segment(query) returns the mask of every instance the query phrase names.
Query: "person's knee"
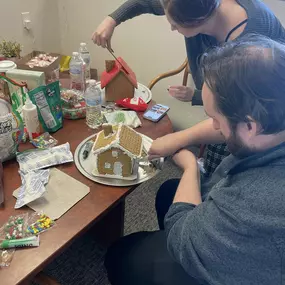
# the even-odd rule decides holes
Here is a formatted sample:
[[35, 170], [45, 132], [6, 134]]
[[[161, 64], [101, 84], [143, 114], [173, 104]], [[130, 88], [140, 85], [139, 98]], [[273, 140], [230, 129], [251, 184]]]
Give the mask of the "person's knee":
[[141, 274], [142, 266], [141, 262], [140, 245], [148, 234], [147, 232], [138, 232], [140, 233], [135, 233], [120, 239], [111, 246], [108, 250], [105, 257], [105, 263], [104, 263], [108, 276], [109, 280], [112, 285], [131, 284], [136, 277], [140, 278]]
[[172, 203], [172, 201], [176, 192], [179, 183], [179, 179], [171, 179], [169, 180], [168, 180], [161, 185], [157, 193], [156, 197], [155, 206], [156, 204], [156, 209], [160, 208], [161, 205], [164, 205], [166, 200]]

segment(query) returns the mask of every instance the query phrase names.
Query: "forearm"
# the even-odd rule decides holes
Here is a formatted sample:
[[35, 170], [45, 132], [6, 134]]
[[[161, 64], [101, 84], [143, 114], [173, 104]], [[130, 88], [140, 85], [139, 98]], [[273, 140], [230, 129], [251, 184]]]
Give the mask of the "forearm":
[[183, 174], [178, 187], [177, 190], [176, 194], [174, 198], [173, 203], [182, 202], [186, 203], [190, 203], [194, 205], [198, 205], [202, 202], [200, 188], [200, 178], [197, 163], [195, 163], [191, 169], [187, 169]]
[[116, 22], [118, 26], [120, 24], [123, 22], [133, 18], [140, 15], [145, 14], [164, 15], [164, 10], [161, 4], [160, 0], [128, 0], [112, 13], [109, 16], [113, 18]]
[[176, 143], [177, 147], [178, 150], [186, 147], [190, 145], [210, 144], [217, 143], [224, 143], [225, 141], [224, 137], [221, 135], [220, 131], [218, 131], [213, 128], [212, 119], [208, 119], [206, 120], [201, 122], [192, 127], [182, 131], [173, 134], [173, 139]]

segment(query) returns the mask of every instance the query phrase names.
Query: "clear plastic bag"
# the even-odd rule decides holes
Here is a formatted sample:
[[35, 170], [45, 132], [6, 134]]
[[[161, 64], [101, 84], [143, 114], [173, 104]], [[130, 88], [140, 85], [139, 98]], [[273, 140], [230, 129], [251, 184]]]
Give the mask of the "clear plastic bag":
[[28, 213], [27, 213], [19, 215], [13, 216], [12, 215], [9, 219], [1, 228], [0, 231], [0, 239], [3, 240], [19, 239], [25, 237], [26, 229], [27, 229]]
[[0, 248], [0, 268], [2, 267], [6, 267], [10, 266], [11, 263], [14, 256], [15, 250], [16, 249], [9, 249], [1, 250]]
[[26, 235], [28, 236], [37, 235], [42, 233], [54, 227], [56, 224], [55, 222], [42, 212], [36, 212], [29, 215], [28, 224], [26, 231]]

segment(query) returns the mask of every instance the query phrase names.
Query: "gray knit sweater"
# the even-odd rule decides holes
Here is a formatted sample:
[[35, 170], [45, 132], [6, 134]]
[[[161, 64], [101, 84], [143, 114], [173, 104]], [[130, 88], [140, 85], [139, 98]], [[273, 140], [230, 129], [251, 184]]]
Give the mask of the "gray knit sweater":
[[[256, 33], [264, 35], [276, 40], [285, 40], [285, 32], [280, 22], [263, 2], [256, 0], [236, 0], [246, 11], [248, 16], [248, 23], [243, 33], [239, 37], [249, 33]], [[202, 105], [201, 92], [203, 81], [199, 68], [199, 58], [204, 52], [214, 46], [219, 45], [215, 38], [201, 34], [191, 38], [185, 38], [187, 53], [192, 75], [197, 89], [195, 92], [192, 102], [193, 105]], [[129, 0], [110, 15], [116, 21], [118, 25], [123, 22], [134, 17], [144, 14], [164, 15], [164, 10], [159, 0]]]
[[190, 275], [200, 280], [202, 284], [221, 285], [280, 285], [285, 283], [285, 230], [285, 143], [272, 149], [241, 160], [231, 155], [224, 159], [213, 174], [210, 181], [202, 183], [201, 190], [205, 201], [197, 206], [186, 203], [174, 203], [167, 214], [165, 220], [168, 248], [171, 254], [184, 268]]

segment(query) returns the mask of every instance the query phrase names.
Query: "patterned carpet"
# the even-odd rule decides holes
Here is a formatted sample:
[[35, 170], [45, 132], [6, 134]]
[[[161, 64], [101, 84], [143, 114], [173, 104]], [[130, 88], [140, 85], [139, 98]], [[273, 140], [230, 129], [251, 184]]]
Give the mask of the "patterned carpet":
[[[73, 245], [54, 261], [44, 270], [46, 274], [54, 278], [62, 285], [109, 285], [104, 267], [103, 265], [106, 248], [94, 241], [94, 239], [91, 235], [85, 234], [85, 235], [72, 244]], [[156, 192], [164, 181], [181, 176], [181, 171], [170, 161], [166, 161], [162, 170], [157, 176], [141, 185], [130, 195], [126, 198], [125, 225], [125, 235], [135, 232], [145, 230], [151, 231], [158, 229], [154, 204]]]

